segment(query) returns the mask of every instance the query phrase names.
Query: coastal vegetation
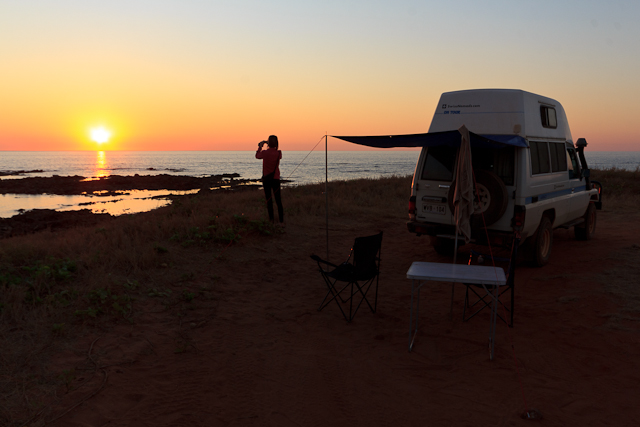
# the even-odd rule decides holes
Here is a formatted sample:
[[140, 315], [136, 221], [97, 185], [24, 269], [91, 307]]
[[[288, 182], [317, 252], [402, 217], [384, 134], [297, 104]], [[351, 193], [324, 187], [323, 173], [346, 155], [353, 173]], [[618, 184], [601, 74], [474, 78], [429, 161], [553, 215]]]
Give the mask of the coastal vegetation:
[[640, 168], [636, 168], [634, 171], [615, 168], [608, 168], [606, 169], [591, 169], [591, 176], [592, 180], [596, 180], [601, 182], [604, 190], [604, 198], [603, 203], [604, 209], [611, 209], [620, 212], [637, 212], [640, 207]]
[[[26, 425], [38, 419], [51, 420], [50, 408], [60, 397], [79, 387], [81, 374], [73, 367], [55, 371], [50, 364], [51, 357], [62, 351], [69, 351], [79, 336], [100, 336], [118, 325], [136, 326], [146, 312], [160, 313], [170, 322], [181, 323], [190, 310], [201, 309], [214, 313], [219, 302], [217, 289], [222, 265], [228, 261], [230, 247], [249, 255], [258, 250], [265, 240], [286, 240], [287, 228], [267, 221], [263, 193], [254, 188], [222, 190], [180, 197], [169, 206], [146, 213], [103, 218], [95, 224], [55, 231], [49, 230], [0, 240], [0, 345], [3, 349], [0, 366], [0, 426]], [[328, 187], [330, 227], [337, 222], [342, 227], [403, 223], [406, 219], [411, 176], [331, 182]], [[325, 183], [283, 188], [286, 226], [325, 228]], [[632, 171], [607, 169], [592, 171], [592, 179], [601, 181], [605, 192], [604, 210], [615, 213], [637, 213], [640, 203], [640, 170]], [[190, 351], [193, 345], [188, 336], [181, 336], [175, 343], [175, 353]], [[92, 361], [91, 347], [87, 353], [87, 368], [92, 377], [100, 373], [100, 366]], [[625, 313], [640, 309], [640, 300], [636, 297], [625, 306]], [[610, 291], [623, 297], [631, 292], [627, 287], [620, 285]], [[618, 275], [622, 284], [630, 273], [622, 268]], [[633, 256], [637, 264], [639, 250]]]
[[[143, 311], [158, 310], [179, 323], [185, 311], [199, 306], [216, 306], [215, 287], [218, 280], [218, 266], [227, 261], [227, 251], [232, 246], [251, 250], [264, 239], [280, 238], [287, 229], [267, 221], [263, 191], [239, 188], [232, 191], [221, 190], [180, 197], [169, 206], [146, 213], [105, 218], [92, 225], [54, 231], [47, 229], [41, 232], [3, 239], [0, 246], [0, 344], [2, 348], [0, 387], [0, 425], [15, 426], [47, 412], [49, 402], [73, 388], [72, 373], [51, 371], [48, 362], [53, 354], [67, 348], [74, 339], [91, 331], [104, 331], [117, 324], [135, 325]], [[329, 214], [332, 219], [340, 218], [348, 223], [405, 220], [411, 177], [393, 177], [375, 180], [369, 179], [329, 183]], [[283, 188], [286, 225], [323, 227], [325, 222], [325, 184]], [[186, 351], [187, 341], [176, 344], [176, 351]]]

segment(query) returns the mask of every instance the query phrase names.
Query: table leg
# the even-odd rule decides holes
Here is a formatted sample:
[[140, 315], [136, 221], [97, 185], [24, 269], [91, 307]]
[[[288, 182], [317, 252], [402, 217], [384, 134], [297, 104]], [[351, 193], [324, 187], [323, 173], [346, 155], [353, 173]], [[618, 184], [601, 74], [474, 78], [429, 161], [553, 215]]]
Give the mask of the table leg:
[[[412, 279], [412, 292], [411, 296], [410, 319], [409, 342], [409, 352], [411, 352], [417, 334], [418, 328], [419, 313], [420, 295], [420, 288], [421, 286], [419, 282], [416, 290], [415, 279]], [[414, 327], [414, 309], [413, 311], [414, 303], [414, 294], [418, 293], [415, 296], [416, 300], [415, 321], [415, 330]]]
[[490, 350], [490, 360], [493, 360], [495, 347], [495, 336], [497, 319], [498, 299], [498, 286], [494, 286], [494, 293], [492, 294], [487, 291], [487, 293], [491, 296], [492, 300], [491, 314], [490, 319], [490, 336], [489, 340]]

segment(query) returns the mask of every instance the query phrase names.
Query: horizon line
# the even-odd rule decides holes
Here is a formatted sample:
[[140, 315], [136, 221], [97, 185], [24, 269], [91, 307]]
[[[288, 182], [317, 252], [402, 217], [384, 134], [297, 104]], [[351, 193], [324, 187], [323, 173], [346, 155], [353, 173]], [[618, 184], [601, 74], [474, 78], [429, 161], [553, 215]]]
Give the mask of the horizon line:
[[[176, 150], [4, 150], [0, 149], [0, 152], [20, 152], [24, 153], [49, 152], [217, 152], [253, 152], [257, 150], [218, 150], [214, 149], [206, 150], [190, 150], [186, 149]], [[422, 147], [405, 147], [383, 148], [377, 148], [369, 147], [366, 149], [356, 149], [352, 150], [344, 149], [330, 149], [327, 151], [338, 152], [371, 152], [394, 151], [402, 152], [403, 151], [409, 152], [420, 151]], [[592, 152], [640, 152], [640, 149], [633, 150], [629, 149], [630, 150], [585, 150], [585, 153]], [[323, 152], [326, 150], [280, 150], [286, 152], [311, 152], [315, 151], [319, 152]]]

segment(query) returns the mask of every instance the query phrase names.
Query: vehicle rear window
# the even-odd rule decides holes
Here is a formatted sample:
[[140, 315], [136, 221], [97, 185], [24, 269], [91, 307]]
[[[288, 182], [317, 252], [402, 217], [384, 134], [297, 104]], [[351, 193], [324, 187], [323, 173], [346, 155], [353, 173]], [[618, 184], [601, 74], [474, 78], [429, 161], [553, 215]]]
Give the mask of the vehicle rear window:
[[[474, 170], [481, 169], [493, 172], [503, 181], [505, 185], [514, 185], [515, 155], [515, 150], [512, 146], [498, 149], [481, 148], [475, 147], [472, 150], [472, 164]], [[421, 176], [421, 180], [427, 180], [453, 182], [454, 177], [455, 167], [458, 149], [445, 146], [438, 146], [436, 147], [429, 147], [422, 171]]]
[[531, 141], [530, 144], [531, 164], [532, 170], [532, 175], [547, 173], [551, 172], [550, 163], [548, 142], [537, 142]]
[[451, 182], [453, 179], [453, 172], [456, 160], [457, 148], [454, 148], [446, 146], [436, 146], [427, 148], [427, 155], [424, 164], [421, 176], [421, 180], [430, 180]]

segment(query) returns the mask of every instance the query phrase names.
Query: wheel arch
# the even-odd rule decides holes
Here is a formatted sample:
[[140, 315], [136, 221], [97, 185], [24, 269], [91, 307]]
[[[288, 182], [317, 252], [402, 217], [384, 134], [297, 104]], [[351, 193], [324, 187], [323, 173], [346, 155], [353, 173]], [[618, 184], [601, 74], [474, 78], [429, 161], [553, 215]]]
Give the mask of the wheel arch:
[[541, 218], [542, 220], [542, 217], [548, 217], [553, 227], [555, 223], [556, 215], [555, 208], [551, 208], [544, 211], [543, 212]]

